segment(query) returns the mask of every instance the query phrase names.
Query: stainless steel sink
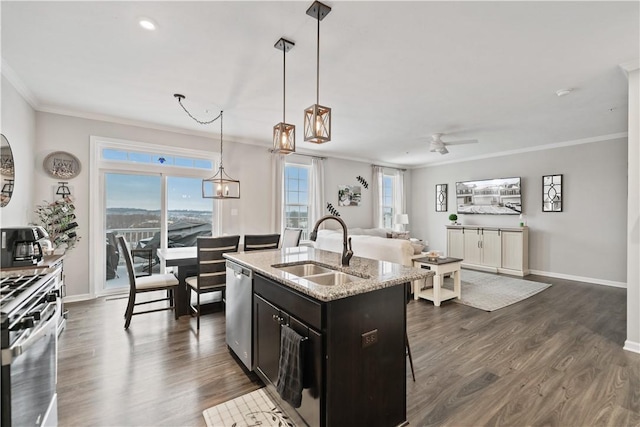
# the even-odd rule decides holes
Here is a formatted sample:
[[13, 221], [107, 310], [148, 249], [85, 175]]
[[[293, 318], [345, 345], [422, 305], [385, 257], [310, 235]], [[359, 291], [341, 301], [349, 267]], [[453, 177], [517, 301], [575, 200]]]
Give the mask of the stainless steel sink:
[[324, 267], [311, 263], [305, 263], [307, 264], [302, 264], [278, 267], [274, 266], [274, 267], [298, 277], [303, 277], [307, 276], [333, 272], [331, 269]]
[[290, 265], [284, 264], [277, 264], [271, 266], [282, 271], [309, 281], [319, 285], [328, 286], [332, 286], [344, 284], [360, 280], [366, 279], [369, 277], [361, 277], [341, 272], [331, 268], [318, 265], [311, 262]]
[[363, 279], [359, 277], [340, 272], [333, 272], [322, 274], [303, 277], [307, 280], [323, 286], [333, 286], [340, 285]]

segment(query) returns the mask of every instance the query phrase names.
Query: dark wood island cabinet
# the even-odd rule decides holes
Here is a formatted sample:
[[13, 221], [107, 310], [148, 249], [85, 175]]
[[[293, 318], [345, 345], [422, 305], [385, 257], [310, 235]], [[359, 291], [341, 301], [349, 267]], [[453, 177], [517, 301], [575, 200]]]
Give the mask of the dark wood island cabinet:
[[258, 274], [254, 278], [254, 354], [257, 373], [273, 391], [278, 375], [278, 361], [280, 349], [280, 323], [287, 324], [306, 339], [304, 346], [304, 386], [302, 404], [296, 411], [310, 426], [397, 426], [406, 422], [406, 363], [405, 350], [406, 299], [405, 286], [399, 285], [326, 302], [317, 301]]

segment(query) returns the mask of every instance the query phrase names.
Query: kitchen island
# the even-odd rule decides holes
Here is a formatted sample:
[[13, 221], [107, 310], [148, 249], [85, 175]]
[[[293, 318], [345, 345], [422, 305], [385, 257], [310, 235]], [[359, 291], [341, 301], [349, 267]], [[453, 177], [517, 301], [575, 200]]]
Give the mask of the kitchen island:
[[[356, 257], [352, 258], [349, 266], [342, 266], [340, 254], [304, 247], [296, 247], [279, 250], [224, 254], [228, 260], [253, 271], [253, 286], [251, 303], [253, 369], [265, 383], [270, 393], [278, 400], [275, 388], [279, 371], [278, 361], [280, 352], [281, 326], [286, 324], [303, 338], [303, 388], [301, 405], [294, 411], [308, 424], [314, 426], [396, 426], [406, 423], [406, 309], [407, 293], [410, 282], [434, 275], [429, 271], [412, 268], [392, 263]], [[293, 407], [279, 400], [286, 412], [292, 413]], [[227, 297], [227, 309], [236, 304]], [[234, 286], [227, 280], [227, 287]]]

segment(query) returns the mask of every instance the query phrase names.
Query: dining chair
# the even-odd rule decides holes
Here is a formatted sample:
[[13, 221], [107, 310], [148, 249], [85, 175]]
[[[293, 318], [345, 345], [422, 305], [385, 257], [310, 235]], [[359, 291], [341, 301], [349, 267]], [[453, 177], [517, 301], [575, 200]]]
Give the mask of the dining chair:
[[231, 252], [237, 252], [240, 238], [239, 234], [234, 236], [214, 237], [197, 237], [197, 255], [198, 275], [186, 278], [186, 282], [192, 292], [196, 292], [196, 305], [189, 303], [192, 314], [195, 314], [197, 319], [197, 329], [199, 332], [201, 311], [200, 298], [200, 294], [218, 291], [222, 292], [222, 298], [223, 304], [225, 299], [226, 279], [226, 260], [223, 256], [224, 253]]
[[[174, 318], [178, 318], [175, 308], [175, 294], [180, 281], [172, 274], [153, 274], [137, 277], [135, 271], [133, 264], [132, 256], [124, 236], [118, 236], [118, 240], [122, 249], [121, 253], [124, 257], [129, 278], [129, 295], [127, 307], [125, 313], [125, 323], [124, 328], [128, 329], [133, 315], [143, 314], [148, 313], [167, 310], [174, 310]], [[167, 297], [137, 302], [135, 297], [140, 293], [152, 292], [154, 291], [167, 291]], [[140, 305], [160, 302], [169, 300], [169, 306], [167, 307], [134, 312], [134, 308]]]
[[244, 247], [244, 251], [264, 250], [271, 249], [278, 249], [280, 238], [280, 234], [263, 234], [261, 235], [244, 235], [244, 241], [243, 245]]
[[281, 247], [284, 248], [291, 247], [295, 247], [299, 246], [300, 241], [301, 237], [302, 229], [285, 228], [282, 237]]

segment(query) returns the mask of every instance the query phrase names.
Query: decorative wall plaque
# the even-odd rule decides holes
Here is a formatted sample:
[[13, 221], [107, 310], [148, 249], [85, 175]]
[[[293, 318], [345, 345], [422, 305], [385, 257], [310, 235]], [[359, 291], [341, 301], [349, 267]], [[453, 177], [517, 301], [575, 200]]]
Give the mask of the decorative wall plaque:
[[51, 177], [57, 179], [71, 179], [75, 177], [79, 174], [81, 167], [80, 161], [73, 155], [66, 152], [58, 151], [50, 154], [44, 159], [43, 166], [46, 173]]

